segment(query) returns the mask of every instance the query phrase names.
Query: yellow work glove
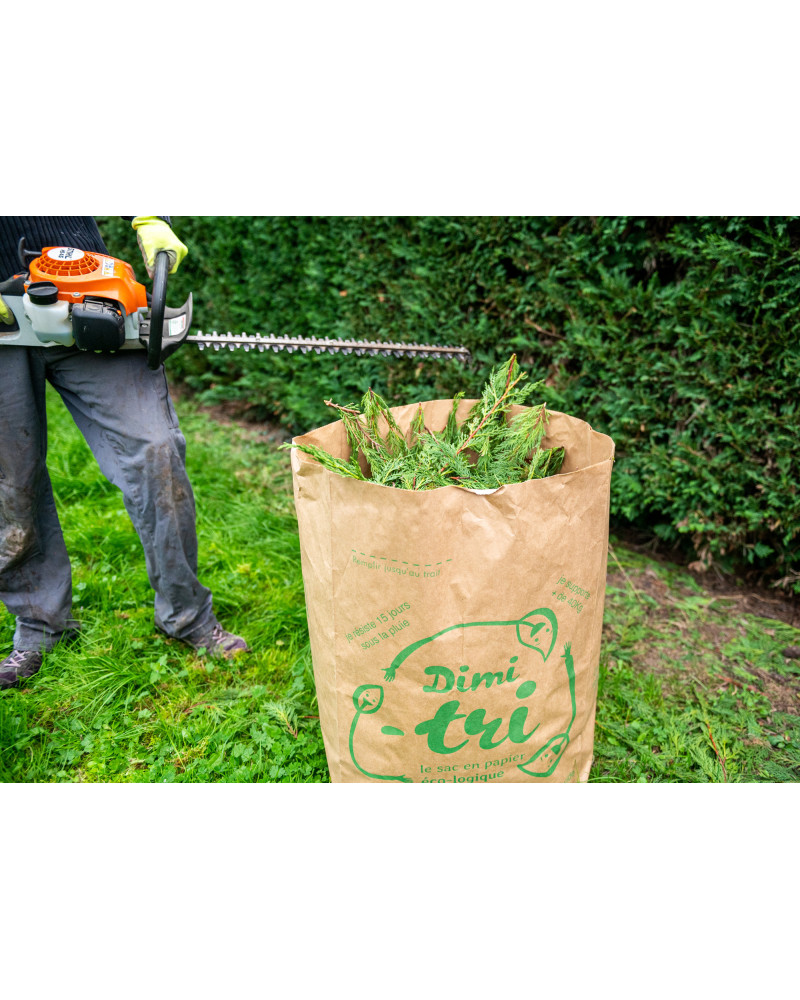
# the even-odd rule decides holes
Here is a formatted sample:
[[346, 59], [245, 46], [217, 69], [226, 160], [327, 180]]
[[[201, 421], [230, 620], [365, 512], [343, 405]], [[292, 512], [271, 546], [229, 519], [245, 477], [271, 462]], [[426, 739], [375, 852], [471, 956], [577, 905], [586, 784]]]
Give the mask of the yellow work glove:
[[11, 325], [16, 322], [15, 317], [10, 308], [0, 295], [0, 323], [7, 325]]
[[136, 216], [131, 223], [137, 234], [137, 240], [143, 256], [148, 275], [152, 279], [154, 272], [156, 254], [160, 251], [166, 251], [168, 255], [170, 264], [169, 274], [175, 273], [188, 252], [188, 248], [177, 238], [168, 224], [162, 218], [151, 216]]

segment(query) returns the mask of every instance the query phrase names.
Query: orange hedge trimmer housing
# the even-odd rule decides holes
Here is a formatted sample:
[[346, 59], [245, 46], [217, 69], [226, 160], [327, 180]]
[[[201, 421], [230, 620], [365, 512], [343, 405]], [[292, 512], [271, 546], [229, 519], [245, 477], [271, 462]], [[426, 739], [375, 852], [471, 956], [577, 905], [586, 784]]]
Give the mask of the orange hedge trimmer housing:
[[166, 308], [166, 283], [169, 260], [166, 253], [157, 253], [151, 303], [143, 285], [137, 281], [131, 264], [113, 257], [72, 247], [45, 247], [37, 256], [21, 249], [21, 258], [32, 257], [24, 271], [0, 285], [0, 292], [15, 316], [17, 328], [0, 331], [0, 345], [35, 346], [76, 346], [82, 350], [107, 353], [133, 348], [147, 350], [150, 367], [155, 368], [184, 342], [191, 326], [192, 296], [178, 309]]

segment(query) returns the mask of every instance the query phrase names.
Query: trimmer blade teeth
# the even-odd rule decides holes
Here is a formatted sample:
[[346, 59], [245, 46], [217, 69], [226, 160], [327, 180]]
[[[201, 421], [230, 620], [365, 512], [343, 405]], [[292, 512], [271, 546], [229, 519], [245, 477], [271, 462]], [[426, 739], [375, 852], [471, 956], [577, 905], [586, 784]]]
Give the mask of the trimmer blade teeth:
[[363, 356], [408, 357], [438, 360], [456, 359], [466, 363], [472, 358], [467, 348], [440, 345], [412, 344], [313, 337], [281, 337], [274, 335], [220, 333], [214, 332], [205, 335], [202, 331], [185, 339], [196, 344], [201, 351], [210, 346], [217, 351], [224, 347], [231, 351], [242, 348], [246, 351], [256, 348], [261, 352], [268, 348], [277, 353], [281, 351], [320, 354], [324, 353]]

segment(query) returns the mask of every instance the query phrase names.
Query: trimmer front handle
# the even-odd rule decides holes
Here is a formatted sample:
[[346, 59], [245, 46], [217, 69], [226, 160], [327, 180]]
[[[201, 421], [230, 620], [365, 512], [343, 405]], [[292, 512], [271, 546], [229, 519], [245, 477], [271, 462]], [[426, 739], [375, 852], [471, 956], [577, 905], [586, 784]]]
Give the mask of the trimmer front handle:
[[[156, 370], [168, 356], [176, 351], [185, 340], [191, 326], [192, 310], [192, 294], [180, 309], [171, 309], [166, 306], [166, 292], [169, 267], [169, 256], [164, 250], [156, 253], [149, 313], [149, 319], [141, 319], [139, 325], [139, 340], [147, 350], [147, 362], [150, 369]], [[167, 334], [163, 333], [166, 322]]]

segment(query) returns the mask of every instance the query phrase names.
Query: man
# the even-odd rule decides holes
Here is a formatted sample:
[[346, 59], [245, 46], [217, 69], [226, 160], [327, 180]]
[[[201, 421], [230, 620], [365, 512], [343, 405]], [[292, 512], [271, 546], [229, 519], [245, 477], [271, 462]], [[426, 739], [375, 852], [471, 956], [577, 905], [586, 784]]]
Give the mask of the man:
[[[169, 395], [164, 368], [149, 369], [145, 350], [126, 350], [112, 356], [81, 351], [75, 346], [25, 347], [0, 344], [0, 599], [17, 620], [12, 651], [0, 664], [0, 689], [17, 686], [40, 669], [44, 656], [60, 642], [75, 639], [80, 624], [71, 617], [72, 592], [70, 563], [57, 515], [46, 463], [46, 381], [60, 394], [108, 480], [119, 488], [143, 547], [149, 580], [155, 591], [155, 624], [162, 632], [210, 655], [230, 658], [249, 649], [244, 639], [223, 629], [214, 615], [211, 592], [197, 579], [197, 546], [194, 498], [185, 468], [185, 443]], [[59, 245], [108, 254], [93, 217], [0, 217], [0, 280], [20, 270], [17, 247], [22, 236], [28, 249]], [[152, 277], [156, 253], [166, 250], [173, 274], [189, 251], [172, 232], [168, 217], [131, 216], [148, 272]], [[0, 336], [16, 322], [12, 312], [0, 296]]]

